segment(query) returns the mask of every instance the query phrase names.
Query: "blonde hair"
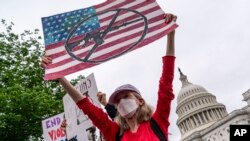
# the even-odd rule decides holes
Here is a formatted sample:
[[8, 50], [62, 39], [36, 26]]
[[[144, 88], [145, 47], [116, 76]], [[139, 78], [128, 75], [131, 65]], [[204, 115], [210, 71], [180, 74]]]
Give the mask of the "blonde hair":
[[[148, 105], [142, 97], [136, 94], [135, 96], [140, 100], [143, 100], [143, 104], [139, 106], [135, 114], [135, 117], [138, 123], [139, 124], [150, 120], [152, 116], [153, 112], [153, 110], [152, 106]], [[122, 132], [126, 130], [130, 129], [130, 128], [125, 119], [126, 118], [123, 118], [118, 112], [118, 114], [115, 119], [115, 120], [118, 124], [120, 127], [120, 132]]]

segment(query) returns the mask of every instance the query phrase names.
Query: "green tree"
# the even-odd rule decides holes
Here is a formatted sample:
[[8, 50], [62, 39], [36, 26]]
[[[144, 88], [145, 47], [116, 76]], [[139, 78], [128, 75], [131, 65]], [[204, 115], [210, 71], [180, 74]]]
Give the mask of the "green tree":
[[40, 58], [43, 54], [44, 49], [42, 43], [38, 30], [30, 31], [25, 31], [21, 34], [15, 34], [12, 29], [14, 23], [7, 24], [5, 20], [1, 20], [0, 29], [6, 29], [0, 33], [0, 140], [39, 140], [42, 134], [42, 126], [41, 121], [47, 118], [60, 113], [63, 112], [63, 107], [62, 98], [65, 93], [58, 84], [57, 82], [49, 82], [43, 81], [44, 70], [40, 68]]

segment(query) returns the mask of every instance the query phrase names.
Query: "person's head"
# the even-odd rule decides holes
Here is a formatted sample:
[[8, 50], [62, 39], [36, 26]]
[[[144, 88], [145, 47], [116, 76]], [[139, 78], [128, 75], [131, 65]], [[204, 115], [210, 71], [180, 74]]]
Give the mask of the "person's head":
[[137, 88], [130, 84], [126, 84], [121, 86], [120, 86], [117, 88], [115, 90], [112, 94], [109, 99], [109, 103], [115, 105], [117, 109], [118, 113], [118, 115], [116, 119], [120, 125], [123, 130], [129, 129], [129, 127], [126, 121], [127, 120], [131, 118], [135, 118], [138, 123], [143, 123], [141, 122], [147, 121], [151, 118], [152, 114], [152, 108], [148, 105], [147, 105], [142, 97], [140, 92]]

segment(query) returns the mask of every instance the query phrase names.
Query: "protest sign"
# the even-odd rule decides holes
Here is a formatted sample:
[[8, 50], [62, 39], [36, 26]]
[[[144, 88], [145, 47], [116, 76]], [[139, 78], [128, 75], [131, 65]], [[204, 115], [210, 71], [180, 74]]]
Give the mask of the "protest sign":
[[[67, 133], [67, 137], [70, 139], [71, 138], [76, 138], [79, 140], [87, 140], [88, 138], [88, 133], [86, 130], [93, 126], [92, 122], [91, 121], [88, 117], [88, 116], [83, 113], [82, 110], [79, 109], [75, 103], [70, 97], [68, 94], [63, 97], [63, 101], [64, 107], [65, 117], [67, 121], [67, 125], [66, 129]], [[87, 77], [83, 80], [78, 83], [75, 87], [81, 94], [87, 95], [91, 102], [97, 106], [100, 107], [100, 103], [99, 103], [96, 95], [98, 91], [96, 83], [93, 72], [92, 74]]]
[[44, 34], [46, 55], [53, 59], [52, 63], [47, 66], [44, 79], [49, 80], [58, 78], [102, 63], [144, 46], [166, 35], [178, 26], [173, 22], [165, 23], [164, 16], [164, 12], [160, 7], [155, 0], [110, 0], [103, 3], [86, 8], [42, 18], [42, 22]]
[[63, 118], [64, 114], [65, 113], [61, 113], [61, 114], [56, 115], [52, 117], [46, 119], [42, 121], [43, 132], [44, 138], [45, 141], [66, 141], [66, 136], [65, 134], [60, 127], [64, 117]]

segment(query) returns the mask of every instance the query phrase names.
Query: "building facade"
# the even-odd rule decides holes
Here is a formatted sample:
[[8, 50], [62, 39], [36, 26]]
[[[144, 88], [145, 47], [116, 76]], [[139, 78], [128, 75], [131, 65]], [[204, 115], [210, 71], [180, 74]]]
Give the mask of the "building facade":
[[215, 96], [207, 91], [204, 87], [194, 84], [190, 83], [187, 78], [187, 76], [182, 73], [179, 68], [180, 76], [180, 80], [182, 83], [182, 87], [178, 94], [177, 99], [177, 105], [176, 112], [178, 116], [177, 123], [176, 123], [181, 133], [181, 141], [229, 141], [230, 133], [229, 126], [237, 124], [250, 124], [250, 89], [243, 94], [243, 100], [249, 104], [247, 106], [229, 113], [227, 112], [226, 107], [222, 103], [218, 103]]

